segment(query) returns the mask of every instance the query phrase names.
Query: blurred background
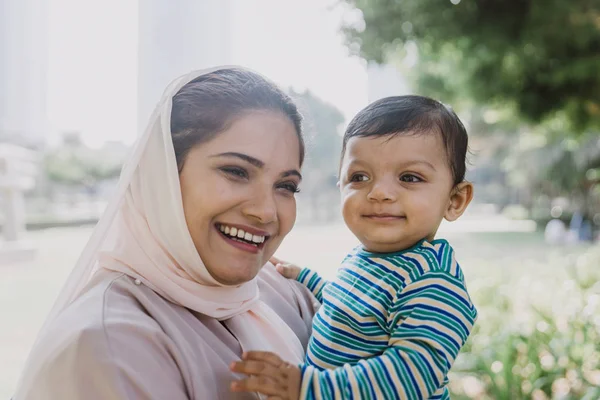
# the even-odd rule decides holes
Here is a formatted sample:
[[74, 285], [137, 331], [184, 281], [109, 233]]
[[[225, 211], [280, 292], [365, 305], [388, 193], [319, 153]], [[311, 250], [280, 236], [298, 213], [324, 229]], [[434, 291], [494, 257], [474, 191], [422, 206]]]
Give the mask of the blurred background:
[[344, 255], [356, 242], [341, 221], [336, 183], [341, 134], [352, 116], [368, 103], [384, 96], [414, 93], [432, 96], [452, 106], [469, 129], [471, 150], [468, 178], [475, 183], [475, 200], [462, 220], [442, 226], [440, 234], [454, 244], [480, 317], [476, 329], [450, 374], [453, 399], [600, 399], [600, 0], [289, 0], [106, 0], [98, 3], [73, 0], [0, 0], [0, 223], [3, 235], [0, 241], [0, 398], [10, 397], [35, 335], [114, 189], [123, 161], [168, 81], [190, 70], [222, 64], [240, 64], [254, 69], [274, 80], [297, 100], [305, 116], [309, 148], [296, 225], [277, 255], [317, 270], [331, 278]]

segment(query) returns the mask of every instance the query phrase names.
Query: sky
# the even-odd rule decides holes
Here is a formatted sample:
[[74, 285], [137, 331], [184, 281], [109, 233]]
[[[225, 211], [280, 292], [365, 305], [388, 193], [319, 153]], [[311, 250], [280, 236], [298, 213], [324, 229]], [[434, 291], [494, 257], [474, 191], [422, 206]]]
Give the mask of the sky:
[[[57, 141], [61, 131], [81, 131], [86, 144], [98, 146], [108, 139], [132, 143], [136, 136], [137, 56], [138, 29], [137, 20], [137, 0], [105, 0], [101, 2], [83, 2], [79, 0], [49, 0], [49, 26], [48, 113], [51, 143]], [[365, 62], [349, 54], [338, 28], [345, 19], [356, 18], [356, 13], [333, 4], [332, 0], [281, 1], [277, 0], [229, 0], [231, 4], [231, 63], [247, 66], [265, 75], [284, 88], [291, 87], [297, 90], [309, 89], [324, 100], [340, 109], [348, 120], [367, 103], [367, 75]]]

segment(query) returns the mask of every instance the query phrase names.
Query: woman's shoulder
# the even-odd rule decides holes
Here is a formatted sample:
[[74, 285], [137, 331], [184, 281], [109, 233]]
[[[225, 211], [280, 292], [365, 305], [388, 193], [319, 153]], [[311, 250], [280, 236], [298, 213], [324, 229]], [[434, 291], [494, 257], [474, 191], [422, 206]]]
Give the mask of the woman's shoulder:
[[144, 306], [144, 302], [164, 301], [154, 292], [133, 278], [123, 273], [105, 270], [101, 270], [94, 276], [81, 293], [59, 316], [72, 321], [75, 327], [93, 330], [98, 329], [105, 330], [123, 325], [128, 325], [142, 321], [151, 321], [152, 318]]
[[137, 285], [134, 279], [122, 273], [100, 270], [92, 279], [74, 301], [64, 308], [53, 320], [49, 322], [38, 339], [37, 346], [43, 346], [56, 356], [60, 353], [75, 351], [82, 355], [88, 352], [98, 355], [103, 354], [110, 356], [114, 353], [118, 353], [122, 343], [114, 344], [125, 338], [132, 341], [137, 340], [142, 337], [160, 337], [162, 331], [159, 325], [143, 306], [144, 302], [160, 300], [150, 298], [159, 296], [142, 285]]
[[[133, 398], [146, 397], [137, 390], [144, 390], [155, 382], [175, 394], [183, 393], [185, 389], [181, 375], [172, 358], [170, 341], [155, 319], [144, 308], [144, 302], [161, 300], [144, 298], [154, 293], [124, 274], [114, 272], [102, 271], [96, 274], [80, 295], [48, 324], [36, 342], [25, 369], [23, 390], [17, 398], [98, 398]], [[65, 375], [72, 378], [63, 383]], [[175, 395], [171, 398], [183, 398], [184, 396]], [[167, 395], [159, 387], [158, 392]]]

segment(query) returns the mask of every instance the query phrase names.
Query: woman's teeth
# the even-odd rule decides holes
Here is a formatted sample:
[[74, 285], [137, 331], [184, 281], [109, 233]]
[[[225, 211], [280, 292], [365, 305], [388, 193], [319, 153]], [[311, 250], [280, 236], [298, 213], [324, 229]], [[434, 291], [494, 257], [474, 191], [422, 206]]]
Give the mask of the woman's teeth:
[[241, 229], [224, 225], [218, 225], [221, 232], [233, 238], [237, 238], [249, 242], [253, 244], [259, 244], [265, 242], [265, 236], [254, 235]]

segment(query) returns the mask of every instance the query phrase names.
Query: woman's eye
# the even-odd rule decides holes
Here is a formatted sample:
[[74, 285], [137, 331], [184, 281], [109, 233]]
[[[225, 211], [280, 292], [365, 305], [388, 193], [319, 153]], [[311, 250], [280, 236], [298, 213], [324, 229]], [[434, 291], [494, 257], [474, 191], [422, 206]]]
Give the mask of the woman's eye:
[[288, 182], [290, 183], [282, 183], [278, 185], [278, 189], [279, 188], [283, 189], [293, 194], [301, 192], [298, 186], [298, 185], [292, 182]]
[[240, 167], [237, 167], [229, 166], [227, 167], [222, 167], [221, 170], [227, 174], [237, 178], [246, 179], [248, 178], [248, 172], [244, 169]]
[[350, 177], [350, 182], [363, 182], [368, 180], [370, 178], [364, 174], [355, 174]]
[[405, 174], [400, 177], [400, 179], [402, 182], [411, 183], [415, 183], [422, 182], [423, 180], [415, 175], [411, 174]]

